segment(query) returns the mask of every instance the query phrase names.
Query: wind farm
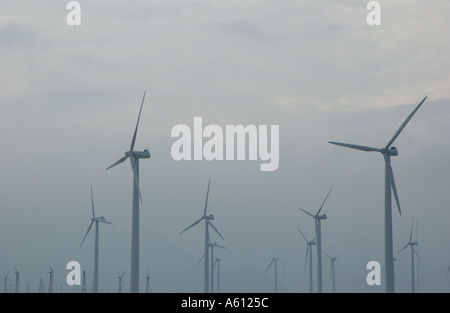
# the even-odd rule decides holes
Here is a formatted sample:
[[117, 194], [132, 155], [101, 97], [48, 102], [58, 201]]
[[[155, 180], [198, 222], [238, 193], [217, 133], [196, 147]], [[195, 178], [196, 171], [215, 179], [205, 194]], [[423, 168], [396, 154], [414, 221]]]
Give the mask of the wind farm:
[[112, 1], [105, 5], [96, 1], [81, 5], [81, 25], [71, 25], [66, 17], [77, 12], [56, 1], [3, 1], [0, 22], [0, 41], [2, 48], [0, 80], [0, 181], [0, 293], [150, 293], [149, 297], [173, 293], [194, 294], [198, 298], [219, 298], [226, 293], [450, 293], [450, 231], [448, 225], [450, 218], [450, 140], [450, 75], [448, 20], [443, 12], [450, 12], [450, 2], [439, 0], [432, 5], [416, 0], [408, 4], [381, 1], [381, 25], [370, 25], [368, 16], [377, 12], [358, 1], [244, 1], [136, 1], [131, 5]]

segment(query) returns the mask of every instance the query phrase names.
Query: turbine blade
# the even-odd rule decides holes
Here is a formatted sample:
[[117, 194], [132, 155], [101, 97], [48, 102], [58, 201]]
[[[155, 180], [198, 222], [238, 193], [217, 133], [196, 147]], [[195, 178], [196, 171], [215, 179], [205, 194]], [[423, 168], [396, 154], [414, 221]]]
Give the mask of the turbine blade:
[[298, 230], [301, 235], [308, 244], [308, 241], [304, 234], [302, 233], [299, 227], [297, 227]]
[[329, 141], [330, 144], [332, 144], [349, 148], [365, 151], [370, 152], [375, 151], [380, 152], [380, 150], [381, 149], [368, 146], [357, 145], [344, 143], [336, 142]]
[[130, 150], [131, 152], [134, 151], [134, 147], [137, 133], [139, 123], [142, 109], [146, 93], [146, 91], [144, 91], [144, 93], [140, 109], [136, 126], [135, 130], [130, 147]]
[[409, 243], [406, 245], [401, 249], [396, 253], [399, 253], [405, 249], [409, 246]]
[[111, 165], [107, 168], [105, 169], [107, 170], [119, 164], [124, 162], [124, 161], [129, 157], [125, 155], [125, 156], [121, 158], [117, 161]]
[[308, 215], [314, 218], [315, 216], [305, 210], [304, 210], [300, 208], [300, 210], [307, 214]]
[[222, 245], [215, 244], [215, 246], [223, 249], [228, 249], [224, 246], [220, 246]]
[[412, 240], [412, 236], [414, 223], [414, 216], [413, 218], [411, 228], [409, 242], [413, 241]]
[[388, 158], [386, 154], [383, 154], [387, 168], [387, 173], [389, 177], [390, 184], [393, 192], [397, 207], [400, 215], [401, 215], [401, 210], [399, 200], [395, 183], [394, 176], [393, 172], [392, 167], [388, 162]]
[[331, 188], [327, 195], [322, 204], [316, 215], [316, 216], [319, 215], [319, 214], [323, 207], [328, 197], [332, 190]]
[[310, 245], [308, 244], [307, 243], [307, 248], [304, 267], [306, 269], [308, 257], [309, 249], [310, 249]]
[[323, 255], [324, 254], [331, 260], [331, 257], [326, 253], [325, 253], [326, 252], [322, 250]]
[[390, 147], [407, 124], [410, 120], [427, 98], [426, 96], [416, 107], [402, 124], [391, 139], [386, 145], [385, 147], [386, 149]]
[[198, 262], [198, 266], [200, 264], [203, 259], [205, 254], [204, 253]]
[[131, 156], [130, 159], [131, 164], [134, 178], [134, 181], [137, 187], [138, 193], [141, 202], [142, 204], [142, 199], [139, 185], [137, 169], [136, 170], [135, 160], [133, 156]]
[[100, 220], [98, 221], [104, 223], [112, 225], [114, 224], [110, 222], [105, 220]]
[[94, 203], [93, 199], [93, 195], [92, 184], [91, 187], [91, 197], [92, 213], [92, 217], [95, 217]]
[[91, 229], [92, 225], [93, 225], [94, 221], [91, 221], [91, 222], [83, 239], [79, 247], [80, 249], [82, 245], [86, 238], [88, 234]]
[[202, 218], [200, 218], [200, 219], [193, 223], [193, 224], [186, 228], [182, 231], [181, 230], [180, 234], [186, 231], [192, 227], [196, 225], [201, 221], [204, 219]]
[[206, 216], [207, 207], [209, 194], [210, 185], [210, 181], [212, 180], [209, 180], [207, 192], [205, 206], [204, 210], [204, 214], [202, 215]]
[[224, 239], [224, 238], [216, 228], [213, 224], [213, 223], [208, 220], [207, 221], [208, 225], [212, 227], [221, 238]]
[[267, 272], [271, 266], [274, 261], [274, 258], [273, 258], [270, 263], [265, 272]]
[[421, 259], [417, 252], [415, 248], [413, 246], [413, 250], [419, 261], [421, 261]]

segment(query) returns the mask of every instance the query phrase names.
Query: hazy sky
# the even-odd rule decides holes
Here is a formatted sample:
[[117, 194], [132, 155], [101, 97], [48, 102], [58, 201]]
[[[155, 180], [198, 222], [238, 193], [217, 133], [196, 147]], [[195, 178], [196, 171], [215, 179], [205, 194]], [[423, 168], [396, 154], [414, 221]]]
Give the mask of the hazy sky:
[[[300, 227], [307, 237], [314, 237], [314, 221], [298, 208], [316, 212], [329, 190], [333, 189], [322, 211], [329, 217], [322, 223], [324, 252], [332, 255], [341, 248], [336, 265], [338, 292], [381, 292], [385, 286], [371, 287], [364, 283], [368, 261], [384, 262], [384, 163], [381, 154], [350, 150], [328, 144], [328, 140], [383, 147], [413, 109], [425, 96], [429, 97], [395, 142], [400, 154], [392, 162], [403, 215], [393, 206], [394, 248], [396, 252], [407, 243], [413, 217], [419, 220], [420, 291], [449, 292], [450, 282], [446, 274], [450, 259], [449, 235], [450, 145], [448, 135], [450, 128], [449, 22], [450, 0], [423, 1], [413, 0], [381, 1], [381, 26], [368, 26], [366, 1], [298, 0], [267, 0], [81, 1], [81, 26], [66, 25], [66, 1], [0, 1], [0, 138], [2, 161], [0, 165], [0, 274], [13, 280], [13, 266], [21, 271], [21, 290], [27, 282], [35, 292], [42, 276], [47, 285], [49, 265], [55, 270], [55, 282], [68, 292], [66, 262], [77, 260], [88, 275], [89, 286], [93, 269], [94, 232], [90, 234], [82, 248], [78, 249], [91, 219], [90, 187], [92, 183], [97, 215], [103, 215], [115, 225], [100, 225], [100, 290], [117, 291], [118, 276], [125, 271], [125, 288], [129, 290], [131, 223], [132, 173], [128, 162], [105, 172], [129, 148], [143, 92], [147, 90], [135, 149], [148, 148], [153, 157], [140, 161], [141, 211], [141, 290], [145, 290], [145, 274], [150, 271], [152, 289], [158, 292], [203, 291], [203, 266], [196, 264], [203, 253], [204, 227], [199, 225], [180, 235], [180, 231], [202, 216], [208, 180], [212, 179], [208, 212], [215, 215], [214, 223], [226, 240], [212, 234], [211, 238], [228, 249], [214, 251], [221, 260], [222, 291], [273, 292], [274, 269], [264, 273], [273, 256], [279, 256], [279, 289], [288, 292], [308, 292], [308, 271], [304, 269], [306, 246], [295, 227]], [[260, 172], [259, 161], [173, 161], [170, 151], [175, 139], [170, 136], [172, 127], [180, 123], [193, 127], [194, 116], [202, 116], [204, 124], [280, 125], [280, 162], [277, 172]], [[410, 291], [410, 250], [395, 256], [396, 291]], [[323, 291], [331, 291], [330, 262], [323, 256]]]

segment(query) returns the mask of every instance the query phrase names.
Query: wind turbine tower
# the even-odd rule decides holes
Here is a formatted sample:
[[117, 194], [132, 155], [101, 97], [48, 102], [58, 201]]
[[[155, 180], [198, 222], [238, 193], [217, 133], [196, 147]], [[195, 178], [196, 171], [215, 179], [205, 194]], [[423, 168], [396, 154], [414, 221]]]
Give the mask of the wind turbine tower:
[[316, 245], [315, 238], [313, 240], [309, 241], [308, 240], [298, 227], [297, 228], [299, 232], [306, 242], [307, 246], [305, 261], [304, 267], [306, 268], [306, 267], [308, 260], [308, 254], [309, 256], [309, 292], [312, 293], [313, 293], [313, 276], [312, 257], [312, 246], [315, 245]]
[[215, 218], [212, 214], [206, 215], [209, 194], [210, 184], [210, 180], [209, 180], [205, 204], [204, 213], [202, 217], [184, 230], [180, 232], [180, 234], [186, 231], [199, 223], [203, 220], [205, 221], [205, 236], [204, 251], [205, 249], [204, 256], [204, 292], [209, 294], [209, 262], [210, 264], [209, 257], [209, 227], [212, 227], [215, 232], [223, 239], [223, 237], [211, 221]]
[[226, 249], [226, 247], [220, 245], [215, 242], [208, 245], [210, 246], [211, 256], [211, 281], [210, 279], [211, 292], [214, 293], [214, 266], [215, 262], [214, 253], [214, 247], [223, 248], [221, 249]]
[[266, 272], [268, 271], [272, 264], [274, 264], [275, 278], [275, 283], [274, 292], [277, 293], [278, 291], [278, 285], [277, 268], [277, 261], [280, 259], [277, 257], [273, 257], [269, 265], [266, 270]]
[[332, 190], [330, 189], [322, 204], [316, 214], [314, 215], [305, 210], [301, 209], [302, 211], [313, 218], [315, 222], [316, 238], [317, 238], [316, 242], [317, 246], [316, 245], [317, 251], [317, 289], [318, 293], [322, 293], [322, 258], [321, 229], [321, 220], [325, 220], [328, 217], [324, 214], [320, 215], [320, 211], [321, 211], [328, 197]]
[[52, 268], [50, 266], [50, 272], [48, 272], [49, 274], [49, 278], [48, 293], [53, 293], [54, 274], [54, 272]]
[[131, 260], [130, 285], [130, 293], [139, 293], [139, 199], [142, 203], [142, 199], [139, 184], [139, 159], [145, 159], [150, 158], [151, 155], [147, 149], [143, 151], [135, 151], [134, 149], [136, 137], [140, 119], [142, 108], [144, 101], [146, 92], [144, 92], [136, 126], [129, 151], [125, 152], [125, 155], [106, 169], [107, 170], [123, 162], [129, 157], [133, 174], [133, 185], [132, 218]]
[[427, 98], [426, 96], [416, 107], [401, 125], [392, 137], [384, 147], [379, 148], [336, 142], [328, 142], [331, 144], [342, 146], [348, 148], [370, 152], [379, 152], [383, 155], [385, 163], [385, 209], [384, 213], [385, 249], [385, 287], [387, 293], [395, 293], [395, 288], [394, 264], [393, 245], [392, 209], [392, 194], [393, 192], [398, 210], [401, 216], [401, 211], [391, 163], [391, 156], [398, 156], [398, 148], [391, 146], [413, 116], [421, 106]]
[[14, 267], [15, 273], [15, 293], [19, 293], [20, 275], [21, 271], [19, 271], [15, 268]]
[[146, 293], [149, 293], [150, 290], [149, 285], [149, 281], [151, 277], [150, 276], [148, 271], [146, 278]]
[[415, 277], [414, 258], [415, 253], [419, 259], [417, 252], [414, 247], [419, 245], [417, 241], [412, 242], [412, 237], [414, 222], [414, 218], [411, 227], [410, 237], [409, 238], [409, 242], [400, 250], [396, 253], [399, 253], [405, 249], [409, 246], [411, 247], [411, 293], [415, 293], [416, 292], [415, 283]]
[[95, 217], [95, 213], [93, 197], [92, 184], [91, 187], [91, 197], [92, 215], [91, 222], [85, 235], [79, 247], [80, 249], [84, 242], [95, 221], [95, 237], [94, 260], [94, 267], [93, 288], [93, 293], [98, 293], [99, 266], [99, 223], [113, 224], [105, 220], [104, 216], [99, 217]]

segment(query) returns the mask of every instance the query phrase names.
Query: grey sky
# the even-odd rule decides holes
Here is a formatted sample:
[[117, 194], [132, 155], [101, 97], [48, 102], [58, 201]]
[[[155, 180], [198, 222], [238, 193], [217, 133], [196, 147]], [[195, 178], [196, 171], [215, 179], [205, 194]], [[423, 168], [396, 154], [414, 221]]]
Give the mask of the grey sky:
[[[339, 292], [382, 291], [383, 287], [363, 287], [367, 261], [383, 261], [384, 166], [382, 156], [329, 145], [328, 140], [383, 147], [423, 96], [429, 98], [394, 143], [400, 153], [392, 162], [403, 214], [393, 213], [395, 251], [407, 244], [412, 217], [419, 219], [422, 291], [449, 291], [450, 283], [443, 283], [450, 259], [448, 236], [450, 175], [449, 170], [450, 75], [448, 26], [449, 1], [381, 1], [382, 26], [371, 27], [366, 24], [366, 1], [203, 1], [82, 1], [82, 26], [70, 28], [66, 23], [65, 1], [1, 1], [0, 13], [0, 139], [2, 149], [0, 203], [0, 275], [12, 274], [12, 266], [22, 270], [22, 290], [28, 281], [35, 290], [42, 275], [47, 283], [49, 264], [55, 269], [57, 285], [65, 282], [65, 263], [76, 259], [89, 274], [93, 265], [93, 233], [87, 238], [84, 247], [77, 249], [89, 224], [90, 206], [89, 184], [93, 184], [96, 212], [114, 223], [100, 228], [100, 288], [117, 289], [117, 276], [124, 271], [128, 289], [132, 175], [127, 163], [105, 172], [105, 168], [121, 157], [130, 145], [143, 92], [148, 91], [135, 148], [151, 150], [152, 158], [141, 162], [141, 289], [148, 268], [152, 277], [151, 284], [155, 291], [202, 291], [202, 266], [196, 264], [203, 253], [203, 227], [194, 228], [179, 236], [179, 232], [202, 216], [208, 179], [212, 179], [209, 209], [225, 239], [213, 238], [229, 249], [221, 251], [223, 291], [272, 291], [273, 271], [264, 272], [274, 254], [280, 257], [279, 275], [289, 292], [307, 292], [308, 272], [303, 269], [306, 247], [295, 227], [299, 226], [308, 237], [314, 237], [313, 222], [297, 208], [316, 211], [330, 188], [334, 188], [323, 210], [329, 217], [323, 224], [323, 248], [329, 255], [342, 248], [336, 266]], [[203, 124], [280, 124], [280, 168], [275, 172], [259, 172], [259, 161], [172, 161], [170, 129], [177, 124], [193, 125], [193, 116], [203, 116]], [[397, 255], [396, 267], [397, 291], [409, 291], [409, 253]], [[329, 260], [324, 258], [324, 291], [330, 291]], [[254, 278], [241, 281], [247, 275]]]

